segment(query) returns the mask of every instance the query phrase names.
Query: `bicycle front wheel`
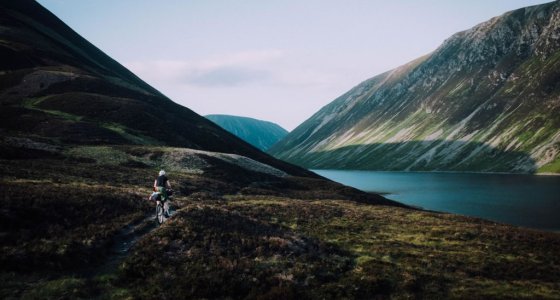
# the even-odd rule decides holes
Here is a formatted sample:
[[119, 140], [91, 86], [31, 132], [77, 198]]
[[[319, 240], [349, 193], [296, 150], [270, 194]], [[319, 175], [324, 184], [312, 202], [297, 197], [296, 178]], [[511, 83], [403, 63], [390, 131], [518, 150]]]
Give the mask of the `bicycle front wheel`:
[[164, 220], [164, 210], [162, 205], [161, 204], [157, 204], [156, 209], [156, 219], [159, 224], [162, 224]]

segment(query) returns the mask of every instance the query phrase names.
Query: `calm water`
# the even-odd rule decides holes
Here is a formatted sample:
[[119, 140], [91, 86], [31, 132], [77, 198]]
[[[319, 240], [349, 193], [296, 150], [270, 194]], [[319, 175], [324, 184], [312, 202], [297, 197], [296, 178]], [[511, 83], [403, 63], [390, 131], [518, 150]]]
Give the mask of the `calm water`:
[[449, 212], [478, 217], [521, 226], [553, 231], [560, 231], [560, 176], [542, 176], [499, 174], [432, 173], [383, 172], [365, 171], [312, 170], [317, 173], [332, 180], [370, 192], [387, 193], [385, 197], [407, 204], [421, 207], [426, 209]]

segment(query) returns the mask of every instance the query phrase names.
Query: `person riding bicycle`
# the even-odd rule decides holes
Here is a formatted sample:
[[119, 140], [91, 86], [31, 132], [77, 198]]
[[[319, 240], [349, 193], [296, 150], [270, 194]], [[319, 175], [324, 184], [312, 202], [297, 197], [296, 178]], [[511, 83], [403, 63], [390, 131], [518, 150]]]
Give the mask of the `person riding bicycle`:
[[159, 172], [159, 176], [157, 178], [154, 182], [154, 190], [159, 193], [161, 194], [162, 198], [163, 201], [167, 201], [168, 199], [167, 189], [171, 189], [172, 188], [169, 180], [168, 179], [164, 170], [160, 170]]
[[[164, 170], [160, 170], [159, 175], [154, 182], [154, 192], [152, 195], [158, 204], [162, 201], [164, 210], [164, 215], [167, 219], [170, 216], [169, 211], [169, 203], [166, 201], [169, 200], [168, 190], [171, 190], [171, 185], [168, 179]], [[156, 195], [159, 194], [159, 197]]]

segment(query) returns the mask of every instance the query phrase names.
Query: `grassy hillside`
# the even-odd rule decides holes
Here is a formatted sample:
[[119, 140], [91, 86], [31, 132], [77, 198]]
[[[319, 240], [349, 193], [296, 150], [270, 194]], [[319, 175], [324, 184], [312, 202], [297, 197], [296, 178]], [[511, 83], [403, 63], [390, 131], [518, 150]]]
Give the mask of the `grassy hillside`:
[[[229, 155], [178, 148], [142, 146], [76, 146], [59, 148], [37, 143], [14, 149], [14, 141], [4, 141], [2, 148], [0, 188], [1, 211], [0, 260], [2, 264], [0, 298], [49, 299], [99, 297], [103, 299], [206, 298], [232, 297], [237, 298], [410, 298], [556, 298], [560, 292], [560, 261], [556, 255], [560, 250], [559, 234], [527, 230], [476, 219], [404, 208], [382, 198], [319, 179], [291, 177]], [[178, 194], [173, 202], [178, 212], [158, 229], [149, 216], [154, 207], [146, 200], [153, 179], [160, 167], [165, 167]], [[132, 231], [132, 249], [118, 254], [114, 250], [128, 235], [123, 230]]]

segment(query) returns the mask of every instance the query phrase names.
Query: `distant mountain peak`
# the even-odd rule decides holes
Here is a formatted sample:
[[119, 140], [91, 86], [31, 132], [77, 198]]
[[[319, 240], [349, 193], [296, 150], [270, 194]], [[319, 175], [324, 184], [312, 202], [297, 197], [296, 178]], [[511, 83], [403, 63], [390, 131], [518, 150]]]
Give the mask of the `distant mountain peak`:
[[218, 114], [204, 116], [223, 128], [233, 134], [261, 150], [265, 151], [288, 134], [288, 131], [276, 124], [268, 121], [260, 120], [248, 117], [237, 116]]

